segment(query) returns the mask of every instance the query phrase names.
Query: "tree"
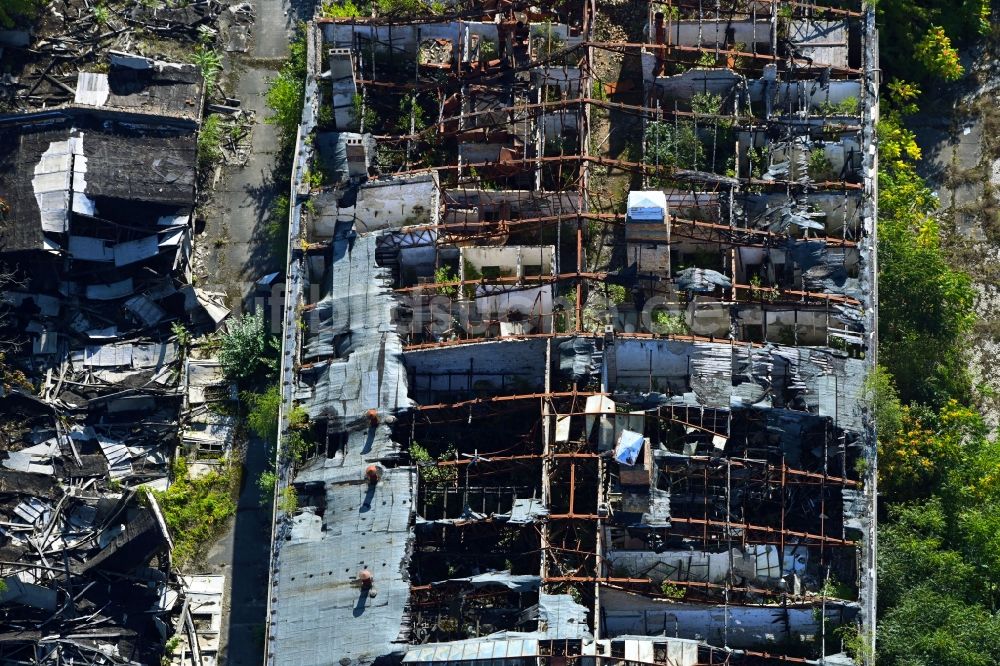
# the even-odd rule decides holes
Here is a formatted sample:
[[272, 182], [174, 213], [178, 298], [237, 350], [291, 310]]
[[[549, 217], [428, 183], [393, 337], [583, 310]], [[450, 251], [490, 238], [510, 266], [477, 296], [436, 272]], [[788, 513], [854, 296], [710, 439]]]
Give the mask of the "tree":
[[1000, 661], [1000, 619], [980, 605], [964, 603], [943, 589], [921, 585], [910, 590], [899, 603], [886, 614], [878, 627], [879, 655], [878, 663], [883, 666], [992, 666]]
[[258, 309], [254, 314], [245, 315], [241, 318], [229, 322], [227, 330], [221, 337], [221, 346], [218, 358], [226, 377], [232, 380], [246, 381], [277, 369], [277, 353], [279, 349], [277, 341], [267, 331], [262, 309]]
[[958, 51], [952, 47], [951, 41], [944, 29], [938, 26], [932, 26], [917, 44], [914, 51], [917, 61], [921, 63], [931, 76], [948, 81], [958, 80], [963, 75], [964, 71], [959, 59]]

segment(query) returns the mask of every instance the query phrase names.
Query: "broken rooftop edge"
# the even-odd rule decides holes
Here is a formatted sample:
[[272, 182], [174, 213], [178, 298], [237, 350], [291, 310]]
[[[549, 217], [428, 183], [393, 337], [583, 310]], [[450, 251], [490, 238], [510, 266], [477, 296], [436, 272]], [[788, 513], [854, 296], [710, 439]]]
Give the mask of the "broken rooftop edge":
[[[719, 124], [698, 115], [733, 117], [733, 177], [713, 161], [674, 164], [661, 173], [691, 189], [661, 184], [656, 158], [600, 162], [644, 177], [623, 215], [592, 213], [585, 204], [592, 116], [602, 106], [586, 73], [595, 49], [629, 47], [596, 43], [581, 26], [594, 24], [585, 4], [577, 14], [518, 24], [485, 11], [483, 20], [385, 25], [320, 21], [309, 25], [306, 103], [296, 145], [282, 356], [283, 399], [268, 610], [267, 661], [272, 664], [510, 661], [563, 657], [663, 664], [852, 663], [835, 628], [851, 625], [874, 646], [875, 433], [862, 397], [864, 378], [875, 362], [875, 160], [871, 135], [878, 112], [873, 9], [844, 17], [728, 18], [729, 36], [710, 20], [666, 19], [651, 5], [648, 43], [637, 49], [643, 65], [643, 152], [655, 155], [664, 112], [675, 129], [692, 119], [718, 138]], [[625, 258], [591, 266], [581, 248], [592, 240], [596, 223], [616, 230], [612, 242]], [[289, 461], [289, 413], [300, 406], [309, 417], [308, 452], [300, 462]], [[438, 123], [420, 132], [409, 91], [413, 77], [443, 94], [424, 114]], [[723, 61], [674, 73], [679, 57], [722, 52]], [[785, 20], [795, 51], [775, 64], [774, 33]], [[492, 74], [506, 83], [465, 91], [461, 77]], [[437, 136], [431, 163], [422, 162], [424, 133]], [[380, 107], [408, 110], [394, 127]], [[322, 185], [306, 181], [317, 165], [328, 175]], [[861, 38], [861, 53], [847, 49], [851, 35]], [[606, 283], [624, 289], [613, 301]], [[501, 79], [509, 67], [525, 76]]]

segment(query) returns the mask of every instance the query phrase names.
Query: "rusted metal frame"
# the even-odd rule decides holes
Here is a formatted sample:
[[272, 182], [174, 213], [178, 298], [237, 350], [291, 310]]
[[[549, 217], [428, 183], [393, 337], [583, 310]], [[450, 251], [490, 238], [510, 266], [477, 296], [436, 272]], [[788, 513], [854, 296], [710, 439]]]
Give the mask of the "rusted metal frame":
[[[845, 9], [822, 5], [816, 5], [809, 3], [797, 2], [794, 0], [784, 0], [784, 4], [801, 7], [820, 13], [827, 13], [833, 15], [852, 17], [864, 17], [863, 13], [853, 11]], [[685, 0], [651, 0], [651, 4], [674, 6], [682, 8], [695, 8], [699, 5]], [[749, 12], [744, 11], [739, 13], [749, 15]]]
[[[402, 227], [393, 233], [411, 234], [434, 230], [439, 232], [453, 230], [469, 230], [469, 234], [450, 234], [458, 239], [467, 240], [482, 237], [490, 238], [507, 234], [513, 227], [549, 224], [580, 218], [622, 224], [626, 222], [627, 215], [615, 213], [574, 212], [554, 215], [473, 224], [462, 222]], [[745, 227], [734, 227], [708, 222], [671, 216], [672, 234], [700, 240], [712, 240], [707, 236], [687, 235], [680, 233], [677, 227], [689, 226], [709, 232], [718, 232], [723, 236], [738, 233], [780, 240], [808, 241], [813, 242], [819, 241], [831, 246], [856, 247], [858, 242], [841, 238], [823, 237], [798, 238], [765, 230]], [[753, 244], [739, 242], [729, 238], [716, 240], [741, 246], [748, 246]], [[310, 250], [315, 247], [329, 247], [329, 240], [308, 245]], [[474, 227], [498, 227], [493, 231], [480, 231]]]
[[[465, 338], [435, 342], [404, 345], [404, 351], [409, 351], [476, 344], [509, 340], [547, 338], [573, 337], [575, 333], [565, 332], [552, 332], [549, 333], [513, 334], [500, 337], [483, 337]], [[708, 337], [692, 335], [666, 335], [653, 333], [631, 332], [615, 332], [616, 338], [629, 339], [657, 339], [683, 341], [725, 344], [729, 340], [721, 340]], [[743, 343], [759, 348], [763, 348], [765, 343]]]
[[671, 516], [670, 520], [671, 524], [683, 524], [718, 527], [727, 527], [739, 529], [746, 531], [757, 532], [782, 537], [782, 543], [785, 536], [815, 541], [817, 545], [823, 543], [834, 545], [851, 546], [857, 546], [856, 542], [828, 536], [782, 529], [767, 526], [755, 525], [743, 522], [710, 520], [695, 518], [677, 517]]
[[[771, 63], [777, 60], [777, 55], [768, 55], [725, 49], [716, 49], [705, 47], [688, 46], [671, 44], [669, 48], [673, 51], [678, 51], [690, 53], [700, 53], [708, 51], [724, 56], [741, 57]], [[635, 48], [653, 50], [663, 48], [662, 44], [639, 42], [590, 42], [585, 45], [608, 50]], [[783, 62], [790, 62], [800, 70], [816, 69], [818, 71], [826, 69], [826, 66], [815, 66], [805, 59], [794, 59], [784, 58]], [[828, 67], [833, 72], [841, 73], [851, 76], [860, 76], [863, 72], [858, 69], [833, 66]]]
[[[860, 306], [860, 302], [855, 299], [845, 296], [833, 294], [826, 294], [814, 292], [786, 289], [775, 287], [756, 287], [749, 285], [734, 283], [733, 288], [748, 291], [766, 292], [767, 291], [776, 292], [781, 296], [797, 296], [801, 297]], [[752, 299], [746, 302], [752, 302], [759, 299]]]
[[467, 459], [447, 460], [435, 462], [431, 465], [439, 467], [460, 466], [472, 464], [488, 464], [497, 462], [540, 461], [547, 458], [552, 459], [552, 458], [559, 459], [563, 458], [572, 459], [578, 459], [597, 458], [599, 454], [579, 452], [578, 453], [527, 454], [501, 457], [487, 456], [480, 460]]
[[[587, 161], [599, 165], [653, 173], [666, 171], [668, 175], [682, 171], [686, 180], [693, 182], [703, 182], [716, 185], [721, 184], [715, 179], [694, 178], [691, 171], [682, 169], [669, 169], [665, 167], [596, 156], [570, 155], [557, 156], [526, 158], [463, 164], [462, 169], [474, 168], [483, 169], [498, 167], [525, 166], [534, 166], [541, 162]], [[862, 190], [862, 184], [839, 181], [829, 181], [802, 183], [790, 180], [767, 180], [752, 178], [728, 179], [728, 177], [717, 176], [728, 180], [737, 180], [742, 186], [753, 185], [764, 187], [801, 188], [808, 187], [813, 190]], [[455, 164], [392, 172], [394, 177], [422, 174], [438, 171], [458, 171], [461, 165]]]
[[478, 285], [483, 284], [517, 286], [520, 290], [557, 282], [578, 279], [604, 280], [608, 273], [587, 273], [577, 272], [575, 273], [565, 273], [554, 276], [543, 276], [505, 277], [486, 280], [482, 279], [474, 280], [463, 280], [432, 283], [400, 288], [393, 290], [397, 293], [403, 293], [429, 291], [447, 287], [460, 287], [468, 285]]
[[[753, 587], [749, 586], [729, 587], [725, 585], [703, 581], [681, 581], [669, 580], [670, 583], [679, 587], [698, 588], [709, 590], [715, 590], [739, 592], [773, 596], [779, 594], [779, 591]], [[561, 577], [547, 578], [545, 582], [590, 582], [613, 585], [655, 585], [655, 581], [649, 578], [607, 577], [591, 576], [593, 577]]]
[[[792, 120], [780, 118], [767, 119], [756, 116], [741, 116], [722, 114], [712, 114], [671, 109], [658, 109], [654, 107], [613, 102], [586, 97], [580, 97], [553, 101], [529, 103], [496, 108], [486, 111], [478, 111], [442, 118], [440, 122], [415, 134], [395, 134], [373, 135], [375, 139], [387, 141], [413, 139], [432, 134], [443, 136], [452, 136], [470, 131], [465, 129], [444, 131], [438, 130], [441, 124], [502, 112], [513, 113], [564, 108], [579, 105], [600, 107], [605, 109], [632, 112], [639, 114], [659, 114], [670, 117], [703, 118], [733, 121], [734, 127], [744, 129], [767, 125], [798, 124]], [[421, 92], [443, 87], [441, 84], [424, 86], [357, 79], [356, 83], [374, 87], [409, 89], [420, 88]], [[857, 125], [829, 124], [823, 127], [842, 132], [858, 132], [861, 128]], [[512, 124], [518, 119], [511, 119], [497, 124], [493, 127]], [[583, 149], [575, 154], [584, 154]]]
[[[607, 273], [574, 272], [551, 276], [533, 276], [498, 278], [487, 280], [464, 280], [430, 283], [398, 288], [393, 291], [397, 293], [406, 293], [430, 291], [448, 287], [459, 287], [484, 284], [515, 287], [512, 291], [530, 288], [570, 280], [590, 280], [603, 281], [608, 277]], [[846, 296], [771, 287], [762, 287], [734, 283], [733, 288], [753, 292], [767, 291], [782, 296], [789, 296], [855, 305], [861, 305], [857, 300]], [[753, 303], [760, 299], [751, 299], [738, 302]], [[785, 301], [770, 301], [778, 304], [792, 300], [787, 298]]]
[[[748, 459], [732, 458], [727, 458], [729, 464], [735, 465], [740, 467], [749, 468], [757, 466], [762, 466], [767, 468], [768, 472], [783, 470], [783, 473], [792, 476], [798, 476], [827, 482], [831, 482], [847, 486], [857, 486], [858, 482], [848, 478], [834, 476], [823, 473], [805, 471], [785, 466], [776, 466], [765, 462]], [[709, 456], [690, 456], [689, 459], [695, 461], [715, 461], [720, 459]]]
[[[789, 480], [787, 476], [796, 476], [797, 471], [777, 466], [767, 466], [763, 475], [746, 478], [746, 483], [762, 483], [769, 486], [783, 483], [806, 487], [826, 487], [821, 475], [813, 475], [807, 472], [797, 472], [803, 477], [809, 474], [813, 478], [801, 478], [801, 480]], [[703, 469], [708, 471], [711, 478], [716, 479], [727, 470], [728, 463], [733, 463], [738, 467], [752, 471], [759, 470], [761, 468], [744, 465], [726, 458], [692, 461], [698, 463], [714, 463], [716, 464], [674, 465], [665, 465], [659, 472], [678, 477], [688, 475], [698, 469]], [[847, 479], [837, 479], [846, 487], [856, 486], [857, 482]], [[785, 481], [778, 479], [771, 478], [772, 472], [780, 472]]]

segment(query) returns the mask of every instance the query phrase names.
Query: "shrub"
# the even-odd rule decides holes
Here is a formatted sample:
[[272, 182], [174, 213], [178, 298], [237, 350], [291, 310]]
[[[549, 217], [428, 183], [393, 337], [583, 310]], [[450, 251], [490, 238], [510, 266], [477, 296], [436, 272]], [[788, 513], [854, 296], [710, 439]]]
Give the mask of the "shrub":
[[664, 310], [657, 310], [653, 316], [653, 332], [663, 335], [681, 335], [688, 334], [690, 330], [687, 324], [683, 313], [673, 314]]
[[942, 27], [932, 26], [914, 48], [915, 57], [933, 77], [942, 79], [946, 81], [955, 81], [963, 76], [964, 70], [960, 62], [958, 51], [952, 46], [951, 41]]
[[229, 322], [227, 330], [222, 336], [218, 359], [226, 377], [231, 380], [246, 381], [254, 378], [263, 373], [272, 372], [277, 369], [278, 346], [276, 341], [267, 331], [262, 309], [258, 309], [255, 313], [246, 315], [241, 318]]
[[305, 87], [306, 67], [306, 47], [304, 31], [301, 27], [290, 45], [290, 55], [281, 68], [277, 77], [269, 80], [265, 98], [266, 105], [272, 110], [272, 114], [264, 121], [277, 127], [283, 150], [290, 150], [294, 145], [298, 127], [301, 121]]
[[669, 580], [664, 580], [661, 585], [661, 594], [667, 598], [676, 600], [683, 599], [685, 595], [685, 588]]
[[605, 283], [605, 290], [607, 297], [613, 304], [618, 305], [625, 303], [628, 298], [629, 294], [623, 285]]
[[[413, 441], [410, 446], [410, 452], [411, 458], [418, 468], [418, 475], [421, 482], [426, 485], [451, 485], [458, 479], [458, 469], [454, 466], [437, 466], [435, 460], [430, 454], [427, 449]], [[454, 459], [455, 453], [455, 447], [451, 447], [440, 455], [437, 461], [444, 461]]]
[[[446, 283], [459, 281], [459, 277], [449, 265], [443, 265], [436, 269], [434, 275], [434, 283]], [[458, 286], [452, 285], [437, 288], [438, 293], [454, 299], [458, 294]]]
[[196, 46], [192, 60], [199, 68], [204, 80], [204, 87], [206, 95], [211, 95], [216, 83], [218, 79], [218, 75], [222, 68], [221, 56], [214, 50], [199, 45]]
[[279, 411], [282, 399], [279, 385], [272, 385], [264, 393], [243, 392], [241, 396], [247, 408], [247, 423], [251, 430], [268, 443], [273, 443], [277, 440]]
[[705, 161], [704, 148], [697, 134], [694, 123], [687, 121], [672, 122], [668, 121], [653, 121], [648, 124], [644, 133], [645, 147], [645, 162], [650, 165], [671, 168], [698, 169]]
[[277, 480], [277, 474], [273, 471], [263, 471], [258, 478], [257, 483], [259, 489], [261, 493], [261, 498], [264, 503], [270, 503], [273, 497], [275, 487]]
[[319, 14], [322, 18], [350, 18], [370, 15], [371, 11], [370, 3], [366, 2], [357, 3], [352, 0], [325, 0], [320, 7]]
[[722, 99], [720, 95], [709, 92], [704, 92], [693, 95], [691, 101], [692, 110], [696, 113], [701, 114], [714, 115], [719, 113], [722, 105]]
[[173, 465], [173, 482], [167, 490], [162, 492], [152, 491], [157, 500], [174, 542], [173, 556], [177, 565], [182, 566], [198, 555], [221, 530], [228, 519], [235, 514], [236, 504], [233, 498], [238, 484], [238, 468], [225, 458], [217, 469], [195, 479], [189, 478], [187, 461], [181, 457]]
[[298, 508], [298, 498], [296, 490], [291, 486], [287, 486], [280, 493], [278, 501], [278, 509], [285, 513], [291, 514], [296, 512]]
[[200, 129], [197, 141], [197, 157], [199, 167], [203, 169], [214, 165], [222, 159], [222, 152], [221, 147], [223, 135], [221, 124], [221, 117], [217, 115], [209, 115], [204, 120]]

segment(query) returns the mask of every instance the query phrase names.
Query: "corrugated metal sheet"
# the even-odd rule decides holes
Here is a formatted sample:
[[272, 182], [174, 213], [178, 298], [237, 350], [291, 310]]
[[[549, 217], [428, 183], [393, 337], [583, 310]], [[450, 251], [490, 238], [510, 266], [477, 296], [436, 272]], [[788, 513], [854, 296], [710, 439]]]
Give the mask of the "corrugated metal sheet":
[[156, 235], [117, 244], [114, 248], [114, 259], [116, 267], [125, 266], [131, 264], [156, 256], [159, 251], [159, 240]]
[[126, 296], [132, 293], [134, 289], [132, 277], [113, 283], [102, 285], [87, 285], [85, 293], [88, 299], [99, 300], [112, 300]]
[[110, 93], [108, 78], [107, 74], [95, 72], [80, 72], [78, 76], [74, 103], [92, 106], [103, 106], [107, 100]]
[[114, 260], [114, 251], [111, 243], [103, 239], [81, 236], [70, 236], [68, 244], [68, 252], [74, 259], [101, 262], [109, 262]]
[[68, 140], [51, 142], [48, 148], [35, 166], [32, 186], [40, 213], [42, 229], [47, 232], [56, 233], [65, 233], [68, 227], [72, 161], [72, 140]]

